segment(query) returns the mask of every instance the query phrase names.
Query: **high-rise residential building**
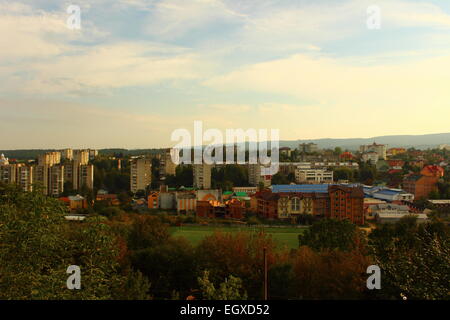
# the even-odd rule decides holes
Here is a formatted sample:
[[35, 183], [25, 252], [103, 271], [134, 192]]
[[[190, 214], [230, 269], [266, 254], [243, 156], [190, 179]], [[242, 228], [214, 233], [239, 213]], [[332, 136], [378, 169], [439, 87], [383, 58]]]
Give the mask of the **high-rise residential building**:
[[7, 184], [16, 182], [16, 178], [17, 174], [16, 173], [17, 169], [17, 165], [13, 164], [8, 164], [4, 165], [0, 165], [0, 182], [6, 183]]
[[210, 189], [211, 187], [211, 172], [212, 166], [207, 164], [194, 164], [193, 167], [193, 179], [194, 187], [200, 189]]
[[360, 146], [360, 151], [361, 153], [376, 152], [378, 155], [379, 159], [383, 159], [386, 160], [387, 158], [387, 145], [379, 144], [374, 143], [370, 145], [364, 145]]
[[37, 185], [42, 188], [43, 193], [47, 195], [49, 194], [49, 170], [50, 166], [46, 165], [38, 165], [34, 167], [33, 182], [33, 184]]
[[168, 175], [175, 175], [176, 173], [176, 167], [177, 165], [172, 161], [171, 150], [172, 149], [165, 149], [160, 158], [160, 177], [164, 177]]
[[15, 184], [19, 185], [22, 190], [27, 191], [32, 191], [33, 177], [33, 167], [25, 164], [10, 164], [6, 165], [0, 165], [0, 182], [11, 184]]
[[61, 159], [70, 161], [73, 160], [73, 150], [69, 148], [62, 150], [61, 153]]
[[59, 152], [47, 152], [38, 156], [38, 165], [43, 166], [52, 166], [60, 163], [61, 159], [61, 153]]
[[22, 164], [18, 166], [17, 173], [17, 180], [16, 182], [24, 192], [31, 192], [33, 189], [33, 167], [28, 165], [26, 165]]
[[81, 165], [87, 165], [89, 162], [89, 150], [74, 150], [73, 153], [73, 160], [76, 164]]
[[94, 180], [94, 166], [92, 165], [82, 165], [79, 167], [78, 174], [78, 189], [83, 188], [81, 187], [86, 187], [90, 189], [93, 189], [94, 185], [93, 186]]
[[135, 158], [137, 159], [132, 159], [130, 169], [130, 188], [133, 193], [135, 193], [140, 190], [144, 190], [145, 191], [147, 187], [151, 184], [152, 170], [152, 163], [151, 159], [143, 158]]
[[250, 185], [258, 187], [262, 182], [264, 186], [265, 187], [269, 187], [271, 184], [271, 176], [267, 175], [261, 175], [262, 171], [261, 168], [262, 164], [248, 164], [248, 177], [249, 183]]
[[82, 187], [86, 187], [93, 190], [94, 170], [94, 166], [90, 164], [80, 165], [78, 162], [74, 161], [70, 164], [66, 165], [65, 174], [65, 182], [71, 182], [73, 190], [78, 190], [82, 188]]
[[60, 195], [64, 190], [64, 166], [62, 165], [56, 165], [49, 167], [48, 188], [48, 195], [54, 196], [56, 197]]
[[92, 149], [87, 150], [89, 151], [89, 159], [91, 160], [95, 159], [98, 155], [98, 150]]
[[23, 191], [32, 191], [35, 185], [41, 187], [44, 194], [54, 196], [59, 196], [64, 190], [64, 185], [67, 181], [72, 185], [73, 189], [78, 190], [84, 186], [90, 189], [94, 188], [94, 166], [89, 164], [88, 154], [83, 150], [80, 152], [75, 152], [76, 155], [74, 161], [69, 161], [67, 157], [70, 152], [63, 152], [63, 156], [65, 160], [64, 165], [60, 163], [61, 157], [61, 153], [57, 152], [49, 152], [39, 155], [37, 165], [30, 165], [21, 163], [17, 164], [11, 164], [5, 165], [6, 161], [2, 161], [0, 167], [0, 181], [6, 183], [14, 183], [20, 186]]

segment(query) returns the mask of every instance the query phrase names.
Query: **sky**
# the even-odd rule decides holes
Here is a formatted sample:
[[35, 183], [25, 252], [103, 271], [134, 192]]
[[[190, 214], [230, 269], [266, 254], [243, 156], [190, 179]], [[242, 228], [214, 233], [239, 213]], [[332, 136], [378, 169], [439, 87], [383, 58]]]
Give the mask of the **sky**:
[[[450, 131], [450, 0], [148, 0], [73, 0], [69, 2], [57, 0], [0, 1], [0, 149], [51, 148], [145, 148], [174, 146], [170, 133], [183, 127], [193, 133], [194, 120], [202, 121], [204, 129], [213, 128], [223, 132], [227, 129], [279, 129], [281, 140], [370, 137], [384, 135], [441, 133]], [[78, 5], [81, 10], [80, 29], [68, 28], [67, 21], [73, 12], [66, 12], [69, 5]], [[380, 29], [368, 29], [367, 20], [373, 16], [366, 9], [374, 5], [380, 9]]]

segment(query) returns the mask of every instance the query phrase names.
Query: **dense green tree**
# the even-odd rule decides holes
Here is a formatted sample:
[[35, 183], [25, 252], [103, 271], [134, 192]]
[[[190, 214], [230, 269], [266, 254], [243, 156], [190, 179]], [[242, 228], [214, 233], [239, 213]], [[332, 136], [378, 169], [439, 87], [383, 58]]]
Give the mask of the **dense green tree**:
[[231, 275], [227, 278], [216, 288], [213, 283], [209, 279], [209, 272], [204, 270], [203, 276], [198, 278], [198, 282], [201, 290], [203, 299], [208, 300], [246, 300], [247, 296], [246, 292], [242, 289], [242, 280], [239, 278]]
[[130, 258], [133, 269], [141, 271], [151, 282], [152, 293], [155, 299], [170, 299], [175, 292], [181, 299], [185, 299], [189, 294], [191, 289], [196, 286], [196, 264], [192, 246], [183, 238], [171, 238], [163, 243], [150, 242], [148, 247], [130, 251]]
[[378, 293], [379, 297], [387, 299], [400, 299], [401, 294], [409, 299], [450, 299], [449, 287], [450, 279], [450, 231], [448, 226], [439, 221], [418, 225], [415, 218], [407, 217], [393, 225], [386, 225], [371, 233], [369, 244], [378, 265], [382, 271], [382, 282], [383, 290]]
[[307, 246], [317, 251], [328, 249], [337, 249], [345, 251], [353, 250], [356, 248], [364, 246], [365, 241], [365, 237], [362, 231], [359, 230], [356, 225], [347, 220], [325, 219], [317, 221], [308, 229], [304, 233], [299, 235], [299, 240], [300, 246]]
[[[44, 196], [41, 190], [25, 193], [12, 185], [0, 185], [0, 262], [0, 299], [126, 299], [131, 292], [140, 292], [142, 297], [148, 289], [143, 282], [139, 287], [131, 288], [129, 282], [136, 275], [121, 269], [118, 259], [117, 239], [111, 229], [100, 220], [93, 218], [81, 223], [65, 221], [66, 208], [58, 200]], [[81, 290], [69, 290], [66, 286], [67, 275], [66, 270], [71, 265], [78, 265], [81, 270]]]

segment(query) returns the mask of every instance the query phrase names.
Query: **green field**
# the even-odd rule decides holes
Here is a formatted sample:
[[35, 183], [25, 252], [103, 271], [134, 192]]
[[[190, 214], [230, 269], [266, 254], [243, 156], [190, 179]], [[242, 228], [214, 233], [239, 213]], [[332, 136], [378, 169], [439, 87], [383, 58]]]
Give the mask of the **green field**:
[[289, 248], [298, 248], [298, 235], [304, 232], [305, 228], [283, 227], [284, 228], [276, 227], [242, 227], [236, 226], [224, 227], [202, 226], [182, 226], [180, 227], [171, 227], [170, 230], [174, 237], [184, 237], [190, 241], [194, 246], [200, 243], [200, 242], [205, 236], [210, 235], [215, 231], [226, 232], [238, 232], [236, 231], [254, 232], [262, 230], [271, 235], [274, 241], [281, 247], [287, 246]]

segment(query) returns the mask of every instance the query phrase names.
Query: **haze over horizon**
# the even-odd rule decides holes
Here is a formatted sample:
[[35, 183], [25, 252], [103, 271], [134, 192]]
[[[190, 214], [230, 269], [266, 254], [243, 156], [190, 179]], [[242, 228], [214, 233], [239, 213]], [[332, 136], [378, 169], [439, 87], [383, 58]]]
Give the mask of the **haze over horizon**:
[[[184, 127], [192, 132], [194, 120], [202, 120], [205, 129], [216, 128], [222, 131], [233, 128], [280, 129], [280, 140], [345, 139], [394, 135], [420, 135], [449, 131], [450, 109], [450, 0], [319, 0], [315, 1], [263, 0], [238, 1], [230, 0], [120, 0], [74, 1], [81, 9], [81, 30], [70, 30], [66, 24], [68, 3], [49, 0], [21, 1], [0, 1], [0, 30], [4, 36], [0, 40], [0, 78], [3, 85], [0, 89], [0, 149], [114, 148], [121, 147], [129, 149], [173, 146], [170, 137], [173, 130]], [[381, 10], [381, 30], [368, 30], [366, 23], [369, 5], [378, 5]]]

